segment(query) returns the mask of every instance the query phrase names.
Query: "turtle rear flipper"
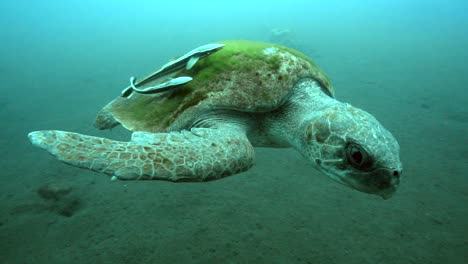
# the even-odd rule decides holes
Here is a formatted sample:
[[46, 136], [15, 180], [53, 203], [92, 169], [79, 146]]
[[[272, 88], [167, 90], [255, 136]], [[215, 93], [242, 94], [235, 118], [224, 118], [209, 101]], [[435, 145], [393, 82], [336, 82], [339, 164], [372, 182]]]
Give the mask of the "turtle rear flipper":
[[107, 109], [106, 107], [99, 111], [94, 122], [94, 126], [99, 129], [101, 130], [110, 129], [119, 125], [120, 124], [115, 118]]
[[28, 135], [33, 144], [49, 152], [60, 160], [71, 165], [115, 176], [117, 179], [129, 180], [150, 179], [176, 181], [201, 181], [212, 180], [248, 170], [253, 164], [254, 150], [244, 133], [230, 129], [195, 128], [190, 131], [186, 131], [154, 134], [145, 132], [136, 132], [132, 134], [132, 139], [128, 142], [123, 142], [69, 132], [53, 130], [32, 132]]

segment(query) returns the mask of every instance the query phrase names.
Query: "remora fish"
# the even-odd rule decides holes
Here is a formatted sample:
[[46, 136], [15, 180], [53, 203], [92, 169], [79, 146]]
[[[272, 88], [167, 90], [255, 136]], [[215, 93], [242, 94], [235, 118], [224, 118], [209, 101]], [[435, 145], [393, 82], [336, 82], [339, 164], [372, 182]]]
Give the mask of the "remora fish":
[[[169, 90], [183, 85], [191, 81], [193, 79], [190, 77], [184, 76], [176, 78], [172, 78], [168, 81], [157, 85], [156, 86], [148, 87], [142, 89], [136, 88], [134, 84], [135, 78], [133, 77], [130, 78], [130, 89], [125, 89], [122, 93], [122, 97], [130, 98], [132, 94], [131, 92], [134, 91], [138, 93], [144, 94], [148, 94], [157, 93]], [[128, 94], [123, 94], [126, 92]]]
[[[122, 97], [130, 97], [133, 91], [140, 92], [134, 87], [143, 85], [148, 82], [179, 70], [185, 67], [188, 70], [192, 68], [196, 63], [200, 59], [207, 56], [212, 54], [217, 51], [218, 51], [224, 47], [225, 44], [213, 43], [211, 44], [203, 45], [168, 63], [161, 67], [161, 69], [151, 74], [138, 83], [134, 84], [134, 77], [131, 78], [131, 85], [122, 91]], [[158, 87], [157, 89], [152, 89], [148, 90], [150, 87], [141, 90], [148, 91], [145, 93], [155, 93], [165, 91], [175, 86], [172, 86], [167, 89], [161, 89], [165, 87], [160, 85], [169, 84], [171, 81], [152, 87]]]

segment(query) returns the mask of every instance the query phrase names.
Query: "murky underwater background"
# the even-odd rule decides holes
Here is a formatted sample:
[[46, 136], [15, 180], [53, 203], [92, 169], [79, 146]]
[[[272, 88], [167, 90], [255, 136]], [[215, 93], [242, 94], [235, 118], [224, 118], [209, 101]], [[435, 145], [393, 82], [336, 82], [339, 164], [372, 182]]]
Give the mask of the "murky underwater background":
[[[156, 1], [21, 1], [3, 1], [0, 5], [0, 148], [0, 263], [362, 263], [468, 263], [468, 91], [468, 4], [464, 1], [231, 1], [175, 1], [171, 3]], [[313, 59], [331, 77], [338, 99], [362, 108], [375, 115], [399, 140], [404, 168], [401, 187], [393, 198], [387, 201], [340, 186], [313, 169], [299, 154], [290, 149], [257, 149], [256, 166], [246, 173], [207, 183], [174, 183], [158, 181], [125, 182], [109, 180], [108, 176], [64, 165], [43, 151], [32, 147], [27, 138], [27, 132], [44, 129], [58, 129], [124, 140], [128, 140], [130, 133], [121, 128], [98, 132], [92, 125], [96, 112], [128, 85], [129, 77], [145, 75], [174, 57], [201, 45], [222, 39], [246, 39], [280, 43], [298, 49]], [[42, 192], [49, 183], [68, 192], [59, 197], [48, 197]]]

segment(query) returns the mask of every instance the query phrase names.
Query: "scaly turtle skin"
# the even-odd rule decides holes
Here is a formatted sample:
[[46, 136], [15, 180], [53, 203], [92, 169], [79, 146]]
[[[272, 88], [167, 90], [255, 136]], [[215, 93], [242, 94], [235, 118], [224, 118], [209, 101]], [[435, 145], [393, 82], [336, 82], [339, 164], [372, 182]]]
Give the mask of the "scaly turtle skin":
[[[333, 98], [334, 92], [325, 74], [305, 55], [282, 46], [266, 43], [246, 41], [223, 41], [224, 47], [200, 60], [184, 55], [182, 63], [192, 61], [190, 67], [183, 68], [184, 64], [176, 65], [177, 70], [147, 81], [128, 98], [120, 97], [107, 104], [96, 117], [95, 126], [105, 130], [120, 124], [134, 132], [129, 143], [56, 130], [31, 132], [29, 137], [33, 144], [48, 151], [62, 161], [72, 165], [111, 175], [118, 179], [154, 179], [176, 181], [203, 181], [216, 179], [248, 170], [254, 163], [254, 147], [292, 147], [302, 153], [311, 164], [334, 180], [363, 192], [379, 195], [386, 199], [392, 195], [398, 186], [402, 167], [399, 157], [399, 145], [392, 135], [369, 113]], [[151, 91], [150, 85], [163, 86], [169, 80], [186, 76], [192, 78], [187, 84], [174, 88], [170, 87], [163, 92], [152, 94], [138, 94], [137, 90]]]

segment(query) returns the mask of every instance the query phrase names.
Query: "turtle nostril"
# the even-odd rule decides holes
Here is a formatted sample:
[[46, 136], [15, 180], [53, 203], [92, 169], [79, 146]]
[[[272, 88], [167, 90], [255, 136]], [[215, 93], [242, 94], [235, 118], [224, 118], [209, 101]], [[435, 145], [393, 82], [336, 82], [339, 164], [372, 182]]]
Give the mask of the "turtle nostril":
[[395, 170], [393, 173], [393, 176], [397, 178], [401, 177], [400, 176], [399, 172]]

